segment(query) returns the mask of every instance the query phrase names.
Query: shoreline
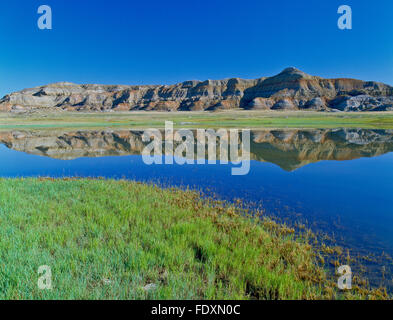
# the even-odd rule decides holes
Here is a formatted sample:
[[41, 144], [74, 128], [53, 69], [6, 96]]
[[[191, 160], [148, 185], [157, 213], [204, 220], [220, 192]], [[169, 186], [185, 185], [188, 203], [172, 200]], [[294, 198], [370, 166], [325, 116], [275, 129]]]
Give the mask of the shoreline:
[[339, 112], [335, 113], [304, 111], [295, 111], [291, 112], [281, 111], [245, 111], [195, 112], [191, 111], [175, 112], [139, 111], [127, 112], [52, 112], [46, 110], [27, 113], [0, 113], [0, 129], [25, 128], [33, 129], [44, 128], [52, 129], [67, 128], [105, 128], [109, 127], [141, 129], [153, 127], [158, 129], [164, 127], [166, 121], [173, 121], [175, 128], [208, 128], [231, 127], [252, 129], [265, 128], [334, 128], [338, 127], [347, 128], [386, 129], [393, 129], [393, 112]]
[[[4, 252], [2, 262], [8, 271], [1, 275], [0, 280], [9, 284], [0, 294], [0, 298], [39, 299], [67, 299], [71, 298], [94, 299], [255, 299], [339, 299], [387, 298], [381, 290], [369, 291], [356, 286], [351, 290], [344, 293], [338, 292], [317, 259], [317, 254], [306, 238], [294, 236], [294, 230], [269, 219], [249, 216], [241, 205], [231, 205], [200, 197], [198, 193], [174, 188], [163, 189], [154, 185], [122, 180], [88, 179], [55, 179], [47, 178], [7, 179], [1, 178], [0, 183], [0, 198], [2, 227], [0, 244]], [[52, 265], [54, 289], [49, 291], [40, 291], [35, 288], [38, 265]], [[8, 282], [10, 278], [19, 280], [15, 282]]]

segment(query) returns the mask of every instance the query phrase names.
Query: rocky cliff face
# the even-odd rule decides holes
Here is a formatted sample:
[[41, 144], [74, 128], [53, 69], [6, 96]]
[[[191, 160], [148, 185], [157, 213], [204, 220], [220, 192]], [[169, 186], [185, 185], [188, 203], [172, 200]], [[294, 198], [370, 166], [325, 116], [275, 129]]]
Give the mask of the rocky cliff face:
[[236, 78], [221, 80], [188, 81], [174, 85], [153, 86], [91, 85], [80, 85], [69, 83], [59, 83], [23, 90], [6, 96], [0, 100], [0, 111], [12, 111], [16, 112], [44, 108], [57, 108], [73, 111], [124, 111], [141, 110], [172, 111], [206, 110], [227, 109], [294, 110], [343, 111], [382, 111], [393, 110], [393, 87], [377, 82], [367, 82], [351, 79], [325, 79], [307, 74], [295, 68], [287, 68], [277, 75], [272, 77], [249, 80]]

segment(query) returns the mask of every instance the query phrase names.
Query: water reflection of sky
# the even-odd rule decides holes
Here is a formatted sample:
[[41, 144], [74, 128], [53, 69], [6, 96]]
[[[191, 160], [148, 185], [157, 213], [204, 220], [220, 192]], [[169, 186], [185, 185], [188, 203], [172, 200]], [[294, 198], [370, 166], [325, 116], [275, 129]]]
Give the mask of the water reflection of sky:
[[[90, 177], [123, 178], [149, 182], [157, 182], [166, 186], [189, 187], [217, 195], [221, 199], [241, 198], [247, 202], [255, 202], [262, 205], [266, 213], [276, 216], [288, 222], [305, 221], [316, 231], [326, 231], [339, 240], [338, 244], [348, 247], [361, 254], [372, 252], [379, 254], [383, 251], [393, 256], [393, 152], [379, 156], [340, 161], [325, 160], [305, 165], [293, 171], [284, 170], [276, 164], [258, 161], [251, 161], [250, 174], [243, 176], [231, 176], [232, 165], [145, 165], [140, 155], [92, 157], [84, 157], [71, 160], [61, 160], [8, 149], [5, 145], [0, 145], [0, 177], [25, 177], [38, 176], [67, 177], [71, 176]], [[380, 272], [377, 265], [376, 278]]]
[[250, 173], [245, 176], [231, 176], [231, 165], [145, 165], [140, 156], [112, 156], [93, 158], [81, 158], [73, 160], [58, 160], [11, 150], [0, 145], [0, 175], [4, 177], [33, 176], [44, 176], [61, 177], [66, 176], [124, 178], [142, 181], [153, 181], [173, 186], [188, 186], [203, 190], [211, 190], [223, 199], [241, 198], [247, 201], [261, 201], [269, 213], [277, 214], [300, 213], [302, 217], [310, 221], [315, 221], [321, 226], [338, 223], [343, 226], [350, 239], [362, 242], [357, 245], [374, 247], [374, 243], [366, 244], [367, 239], [380, 242], [393, 252], [393, 153], [371, 158], [364, 158], [348, 161], [322, 161], [304, 166], [292, 172], [287, 172], [275, 165], [264, 162], [252, 161]]

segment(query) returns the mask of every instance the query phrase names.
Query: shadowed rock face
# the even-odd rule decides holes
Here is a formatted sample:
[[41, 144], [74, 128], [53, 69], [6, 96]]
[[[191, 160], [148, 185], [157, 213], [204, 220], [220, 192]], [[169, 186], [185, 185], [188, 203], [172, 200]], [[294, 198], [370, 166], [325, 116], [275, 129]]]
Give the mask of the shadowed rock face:
[[106, 85], [80, 85], [64, 82], [23, 90], [6, 96], [0, 100], [0, 111], [22, 112], [34, 109], [48, 108], [75, 111], [124, 111], [137, 110], [174, 111], [181, 110], [186, 111], [228, 109], [293, 110], [346, 111], [380, 111], [393, 110], [393, 87], [377, 82], [367, 82], [351, 79], [325, 79], [309, 75], [295, 68], [287, 68], [277, 75], [272, 77], [249, 80], [236, 78], [221, 80], [187, 81], [174, 85], [144, 86]]
[[[393, 151], [393, 130], [332, 129], [304, 130], [289, 129], [291, 130], [260, 130], [251, 132], [251, 159], [273, 163], [288, 171], [292, 171], [307, 164], [324, 160], [350, 160], [363, 157], [373, 157]], [[103, 131], [87, 131], [65, 132], [41, 131], [22, 131], [0, 132], [0, 142], [11, 149], [37, 155], [66, 160], [82, 157], [92, 157], [130, 155], [139, 155], [147, 143], [142, 142], [142, 131], [120, 130], [107, 130]]]

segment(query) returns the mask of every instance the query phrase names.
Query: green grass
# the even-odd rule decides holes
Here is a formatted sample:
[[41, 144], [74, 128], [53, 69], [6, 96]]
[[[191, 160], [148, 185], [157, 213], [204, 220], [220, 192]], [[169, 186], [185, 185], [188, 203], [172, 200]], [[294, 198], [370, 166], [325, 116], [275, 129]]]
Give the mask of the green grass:
[[[367, 290], [354, 285], [354, 290], [343, 293], [337, 291], [333, 282], [328, 280], [324, 270], [315, 260], [321, 257], [309, 243], [305, 236], [294, 236], [294, 230], [265, 218], [247, 216], [246, 211], [237, 205], [224, 205], [216, 201], [201, 198], [198, 193], [176, 189], [161, 189], [156, 186], [127, 181], [76, 179], [59, 179], [30, 178], [26, 179], [0, 179], [0, 299], [336, 299], [384, 299], [389, 298], [384, 290]], [[52, 290], [39, 290], [37, 283], [39, 277], [38, 268], [42, 265], [50, 266], [52, 271]], [[149, 283], [157, 286], [152, 290], [143, 289]]]
[[305, 111], [290, 112], [276, 111], [243, 111], [207, 112], [136, 112], [102, 113], [64, 112], [51, 112], [41, 111], [25, 114], [0, 113], [0, 129], [25, 128], [95, 128], [110, 127], [133, 128], [145, 128], [150, 127], [159, 128], [163, 127], [166, 120], [174, 121], [176, 127], [196, 128], [221, 127], [256, 128], [315, 128], [356, 127], [382, 129], [393, 129], [393, 112], [328, 113]]
[[[322, 297], [322, 291], [317, 283], [324, 279], [324, 271], [315, 264], [312, 248], [302, 240], [294, 241], [291, 230], [267, 220], [261, 223], [251, 218], [245, 218], [232, 207], [213, 206], [213, 201], [201, 200], [196, 193], [173, 189], [163, 190], [155, 186], [123, 181], [96, 180], [0, 179], [0, 299], [251, 299], [311, 299]], [[37, 286], [38, 275], [37, 270], [40, 265], [48, 265], [52, 268], [53, 290], [39, 290]], [[152, 283], [157, 285], [156, 290], [146, 291], [141, 288]]]

